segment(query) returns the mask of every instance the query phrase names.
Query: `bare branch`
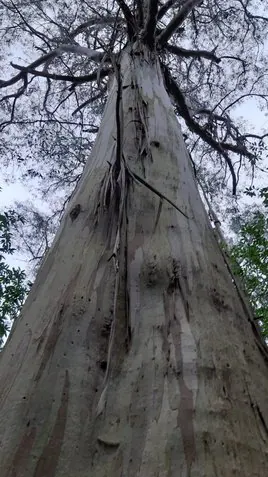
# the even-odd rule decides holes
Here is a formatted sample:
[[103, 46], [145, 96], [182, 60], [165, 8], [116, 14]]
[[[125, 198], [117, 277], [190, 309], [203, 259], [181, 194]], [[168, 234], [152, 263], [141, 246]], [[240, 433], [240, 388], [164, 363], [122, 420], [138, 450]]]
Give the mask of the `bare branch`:
[[180, 26], [195, 7], [201, 4], [203, 0], [187, 0], [180, 9], [177, 15], [171, 20], [163, 31], [157, 38], [159, 44], [164, 45], [170, 39], [173, 34]]
[[12, 124], [23, 125], [41, 124], [58, 123], [66, 125], [70, 125], [80, 127], [90, 127], [91, 129], [86, 132], [97, 133], [99, 129], [98, 126], [88, 123], [84, 123], [73, 121], [66, 121], [53, 118], [43, 119], [39, 118], [41, 119], [37, 119], [27, 120], [28, 119], [22, 120], [16, 120], [12, 121]]
[[186, 49], [173, 45], [168, 44], [164, 46], [168, 51], [179, 56], [188, 57], [199, 58], [203, 58], [208, 59], [217, 63], [220, 63], [221, 59], [214, 54], [214, 51], [208, 52], [210, 51], [202, 50], [190, 50]]
[[[34, 69], [45, 63], [48, 64], [51, 60], [60, 55], [64, 52], [72, 52], [87, 56], [95, 61], [101, 61], [104, 53], [97, 52], [88, 48], [82, 47], [78, 45], [63, 45], [51, 52], [50, 52], [39, 58], [32, 63], [26, 68], [20, 67], [17, 65], [12, 64], [13, 68], [20, 69], [24, 74], [20, 73], [14, 77], [9, 80], [0, 80], [0, 88], [10, 86], [14, 84], [23, 78], [25, 72], [35, 71], [34, 75], [49, 77], [48, 73], [42, 74]], [[52, 79], [56, 79], [54, 76]]]
[[[23, 73], [28, 73], [37, 76], [60, 81], [64, 81], [81, 84], [81, 83], [93, 81], [98, 79], [98, 77], [103, 78], [109, 75], [113, 71], [109, 68], [103, 69], [100, 72], [99, 69], [94, 71], [90, 75], [79, 76], [63, 75], [45, 72], [46, 71], [39, 71], [34, 69], [30, 67], [25, 67], [11, 63], [12, 67], [19, 70]], [[5, 82], [0, 83], [0, 88], [13, 84], [21, 79], [20, 74], [10, 80], [6, 81], [10, 84], [4, 84]], [[14, 78], [18, 78], [14, 82]]]
[[113, 24], [115, 21], [123, 23], [124, 23], [126, 19], [110, 15], [112, 16], [100, 17], [93, 17], [89, 19], [85, 22], [80, 25], [74, 30], [69, 34], [69, 38], [73, 39], [74, 38], [85, 30], [89, 27], [97, 25], [106, 25]]
[[251, 159], [255, 156], [247, 150], [245, 146], [241, 144], [237, 145], [225, 142], [223, 142], [219, 141], [218, 143], [224, 150], [228, 150], [237, 154], [241, 154]]
[[237, 98], [231, 103], [226, 107], [225, 106], [224, 112], [231, 108], [237, 103], [242, 100], [246, 98], [253, 97], [255, 97], [266, 100], [265, 101], [267, 105], [268, 103], [268, 95], [256, 93], [249, 92], [251, 93], [248, 93], [241, 95]]
[[244, 134], [240, 137], [243, 139], [251, 138], [256, 139], [260, 140], [258, 141], [264, 141], [262, 140], [266, 138], [267, 136], [268, 138], [268, 133], [262, 135], [261, 136], [256, 134]]
[[[225, 123], [226, 129], [226, 139], [228, 136], [237, 141], [237, 144], [226, 143], [226, 140], [217, 142], [223, 149], [231, 151], [237, 154], [241, 154], [251, 159], [255, 156], [248, 151], [246, 147], [243, 143], [248, 136], [257, 137], [261, 139], [261, 136], [249, 135], [241, 135], [238, 129], [232, 122], [230, 117], [226, 115], [225, 116], [216, 114], [210, 110], [204, 108], [195, 112], [194, 116], [202, 114], [209, 116], [209, 120], [219, 121]], [[266, 136], [267, 135], [263, 135], [262, 138]]]
[[0, 102], [2, 102], [9, 99], [14, 98], [13, 101], [11, 109], [10, 119], [9, 120], [2, 123], [1, 123], [0, 127], [0, 131], [4, 131], [5, 127], [13, 123], [15, 111], [16, 103], [19, 97], [23, 95], [26, 90], [28, 85], [32, 81], [31, 79], [28, 83], [28, 78], [26, 73], [24, 71], [21, 78], [20, 78], [23, 82], [22, 86], [17, 90], [17, 92], [3, 97]]
[[265, 22], [268, 22], [268, 17], [266, 17], [259, 15], [255, 15], [250, 12], [249, 11], [247, 7], [248, 3], [248, 1], [244, 2], [247, 4], [244, 4], [242, 0], [238, 0], [238, 1], [242, 7], [243, 11], [244, 11], [245, 15], [248, 19], [249, 20], [261, 20]]
[[221, 60], [224, 59], [230, 59], [241, 62], [243, 65], [245, 71], [246, 62], [245, 60], [236, 56], [224, 55], [225, 56], [221, 56]]
[[104, 56], [104, 52], [95, 51], [95, 50], [75, 44], [65, 44], [60, 46], [50, 54], [50, 56], [45, 62], [45, 69], [47, 70], [48, 67], [53, 60], [55, 58], [66, 52], [69, 53], [73, 53], [86, 56], [92, 60], [96, 62], [100, 62]]

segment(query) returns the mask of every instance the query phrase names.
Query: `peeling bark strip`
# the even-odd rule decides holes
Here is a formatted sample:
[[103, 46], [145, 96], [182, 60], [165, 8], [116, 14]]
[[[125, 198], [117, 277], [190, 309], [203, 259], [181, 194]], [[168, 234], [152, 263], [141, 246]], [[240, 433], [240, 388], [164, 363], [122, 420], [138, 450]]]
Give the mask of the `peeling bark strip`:
[[[1, 356], [0, 386], [9, 386], [0, 408], [0, 459], [1, 477], [216, 477], [260, 477], [268, 475], [267, 427], [268, 419], [268, 369], [257, 345], [240, 298], [226, 266], [198, 192], [180, 128], [164, 86], [160, 65], [154, 53], [141, 44], [123, 49], [118, 70], [120, 77], [114, 79], [96, 143], [53, 244], [42, 266], [10, 341]], [[78, 204], [84, 212], [72, 223], [72, 212]], [[131, 34], [131, 21], [124, 3], [120, 2]], [[16, 355], [22, 361], [14, 363]]]

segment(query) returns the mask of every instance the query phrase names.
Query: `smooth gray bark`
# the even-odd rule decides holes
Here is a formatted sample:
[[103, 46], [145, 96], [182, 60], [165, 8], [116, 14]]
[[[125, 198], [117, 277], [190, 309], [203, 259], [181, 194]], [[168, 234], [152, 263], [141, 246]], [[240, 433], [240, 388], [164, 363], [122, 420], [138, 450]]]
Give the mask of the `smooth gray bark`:
[[[122, 98], [118, 111], [117, 85], [114, 81], [96, 144], [49, 253], [40, 271], [10, 341], [1, 356], [0, 381], [1, 477], [216, 477], [262, 477], [268, 474], [268, 378], [267, 365], [253, 335], [246, 311], [229, 274], [197, 189], [180, 128], [165, 90], [158, 62], [146, 50], [134, 55], [125, 50], [121, 60]], [[133, 174], [142, 178], [172, 201], [186, 214], [187, 218], [143, 184], [138, 183]], [[121, 153], [121, 169], [116, 186], [109, 173], [117, 153]], [[116, 142], [119, 124], [115, 112], [120, 112], [121, 149]]]

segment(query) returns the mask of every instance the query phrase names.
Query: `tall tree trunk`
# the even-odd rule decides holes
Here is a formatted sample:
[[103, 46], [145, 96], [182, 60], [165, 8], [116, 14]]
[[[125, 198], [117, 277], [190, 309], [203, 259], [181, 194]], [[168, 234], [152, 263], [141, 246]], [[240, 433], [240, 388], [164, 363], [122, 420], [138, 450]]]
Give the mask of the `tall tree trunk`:
[[[173, 477], [177, 476], [196, 477], [259, 477], [268, 475], [268, 379], [267, 365], [254, 337], [245, 308], [232, 281], [198, 193], [180, 128], [164, 86], [159, 64], [152, 53], [137, 48], [123, 53], [118, 76], [119, 88], [114, 80], [96, 144], [49, 253], [42, 266], [9, 342], [1, 355], [0, 375], [1, 477]], [[160, 192], [172, 202], [161, 199]]]

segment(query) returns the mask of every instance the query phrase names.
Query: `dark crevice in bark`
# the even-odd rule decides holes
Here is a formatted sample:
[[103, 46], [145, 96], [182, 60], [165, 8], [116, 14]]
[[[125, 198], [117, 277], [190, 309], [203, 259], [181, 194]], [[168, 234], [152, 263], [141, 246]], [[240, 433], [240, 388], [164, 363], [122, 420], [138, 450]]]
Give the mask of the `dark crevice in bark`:
[[80, 204], [76, 204], [72, 209], [69, 214], [71, 218], [72, 222], [77, 218], [81, 211], [81, 206]]
[[260, 420], [263, 426], [263, 430], [264, 429], [267, 436], [268, 436], [268, 426], [264, 418], [263, 413], [262, 413], [258, 404], [256, 404], [256, 409]]

